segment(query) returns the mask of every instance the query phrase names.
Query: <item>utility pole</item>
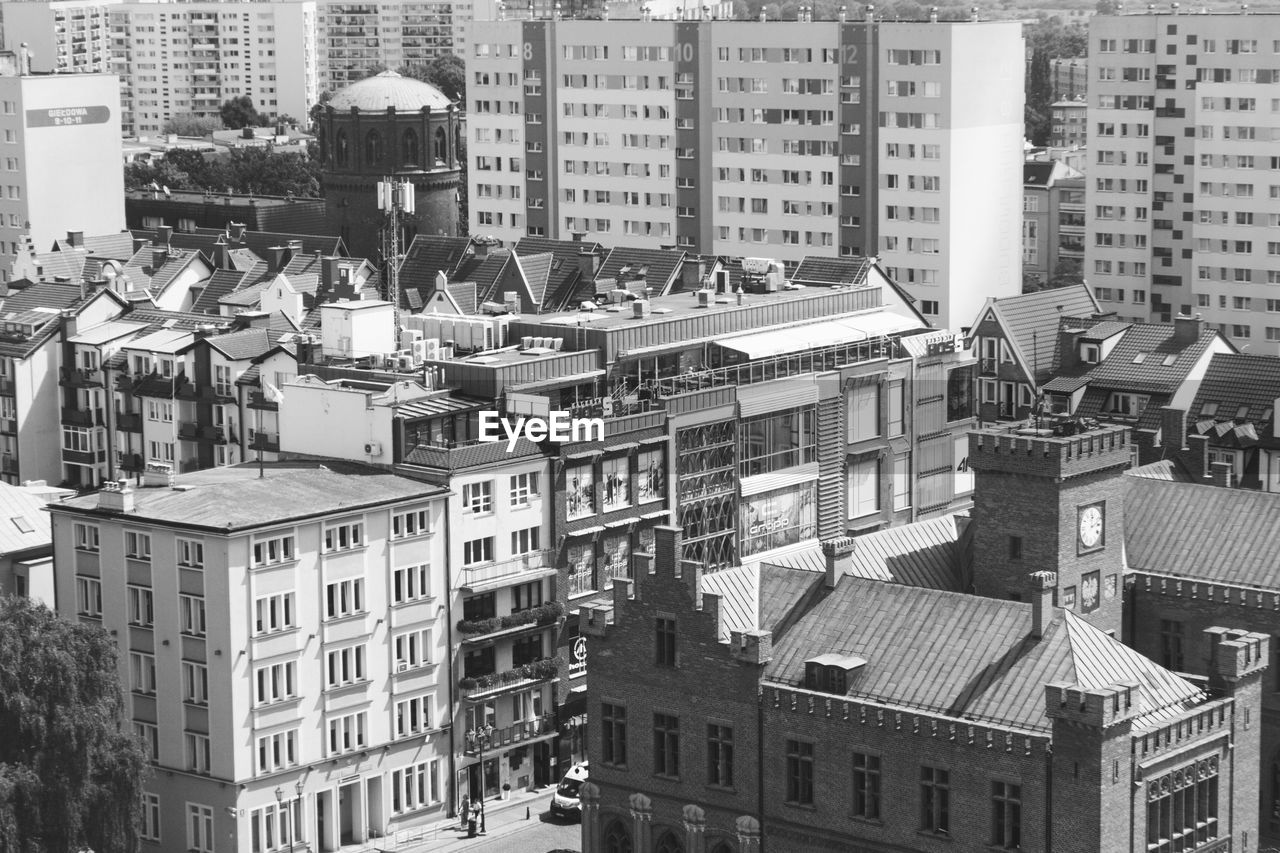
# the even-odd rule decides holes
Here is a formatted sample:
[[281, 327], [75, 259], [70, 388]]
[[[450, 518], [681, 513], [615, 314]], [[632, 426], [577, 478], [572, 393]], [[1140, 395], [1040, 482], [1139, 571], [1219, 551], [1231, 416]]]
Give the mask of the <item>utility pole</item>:
[[414, 216], [416, 211], [416, 199], [414, 185], [408, 181], [397, 181], [390, 177], [378, 182], [378, 209], [384, 213], [382, 236], [383, 256], [386, 262], [387, 288], [388, 300], [393, 303], [395, 338], [393, 350], [399, 350], [401, 329], [400, 319], [398, 267], [401, 257], [402, 220], [405, 215]]

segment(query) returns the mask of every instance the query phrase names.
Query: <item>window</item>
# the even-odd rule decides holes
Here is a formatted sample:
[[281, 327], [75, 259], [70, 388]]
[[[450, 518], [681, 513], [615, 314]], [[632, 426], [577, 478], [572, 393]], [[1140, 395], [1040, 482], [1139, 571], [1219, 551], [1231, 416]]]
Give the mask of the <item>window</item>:
[[923, 765], [920, 776], [921, 804], [921, 830], [943, 834], [949, 833], [949, 771]]
[[529, 554], [539, 549], [539, 529], [537, 526], [511, 532], [511, 556], [517, 556]]
[[514, 640], [511, 647], [512, 663], [513, 667], [519, 667], [540, 660], [544, 657], [543, 646], [543, 632], [538, 632]]
[[259, 541], [254, 543], [253, 550], [252, 565], [256, 567], [283, 563], [294, 559], [294, 536], [287, 535]]
[[491, 512], [493, 508], [492, 489], [492, 480], [483, 482], [464, 484], [462, 494], [463, 507], [474, 513], [480, 513]]
[[183, 634], [195, 636], [204, 636], [206, 632], [205, 605], [203, 597], [180, 594], [179, 601], [180, 629]]
[[1218, 837], [1218, 760], [1216, 754], [1157, 778], [1145, 779], [1148, 823], [1147, 832], [1147, 850], [1151, 853], [1173, 853], [1190, 850]]
[[879, 756], [857, 753], [853, 754], [853, 816], [869, 820], [881, 820], [881, 760]]
[[653, 748], [654, 774], [675, 777], [679, 777], [679, 718], [674, 715], [654, 713]]
[[176, 543], [177, 561], [179, 566], [194, 568], [204, 568], [203, 543], [195, 540], [177, 539]]
[[625, 706], [601, 702], [601, 726], [602, 762], [606, 765], [622, 767], [627, 764], [626, 711]]
[[336, 755], [364, 748], [366, 744], [366, 712], [361, 712], [331, 719], [328, 724], [328, 755]]
[[74, 527], [74, 538], [76, 550], [99, 552], [99, 528], [95, 525], [76, 523]]
[[261, 635], [275, 633], [295, 627], [294, 616], [294, 592], [287, 592], [259, 598], [255, 601], [255, 634]]
[[297, 685], [296, 672], [296, 662], [290, 661], [258, 667], [255, 671], [255, 704], [261, 706], [295, 698]]
[[673, 667], [677, 665], [676, 636], [676, 619], [667, 617], [656, 617], [655, 622], [655, 665]]
[[128, 559], [149, 560], [151, 556], [151, 539], [150, 535], [133, 531], [126, 531], [124, 536], [125, 544], [125, 554]]
[[726, 787], [733, 787], [733, 730], [730, 726], [708, 723], [707, 728], [707, 784]]
[[464, 543], [464, 565], [473, 565], [493, 561], [493, 537], [486, 537], [480, 539], [472, 540]]
[[430, 531], [429, 520], [429, 514], [426, 508], [393, 514], [392, 533], [392, 539], [398, 539], [423, 534]]
[[184, 661], [182, 665], [183, 683], [183, 701], [190, 704], [203, 705], [208, 704], [208, 670], [206, 665], [193, 662]]
[[1161, 663], [1165, 668], [1178, 672], [1183, 671], [1184, 667], [1183, 648], [1183, 626], [1181, 622], [1169, 620], [1161, 620], [1160, 634], [1161, 640]]
[[1009, 542], [1009, 558], [1013, 560], [1019, 560], [1023, 558], [1023, 536], [1008, 536]]
[[324, 535], [324, 552], [328, 552], [349, 550], [360, 547], [364, 544], [362, 522], [354, 522], [326, 528]]
[[430, 658], [431, 634], [429, 629], [421, 629], [398, 635], [394, 639], [394, 664], [397, 671], [404, 671], [408, 669], [425, 666], [431, 663]]
[[992, 785], [992, 823], [991, 846], [1003, 849], [1021, 849], [1021, 805], [1019, 785], [996, 781]]
[[392, 772], [392, 814], [402, 814], [441, 802], [440, 770], [438, 758]]
[[263, 736], [257, 738], [257, 769], [259, 773], [271, 773], [288, 767], [295, 766], [298, 762], [297, 744], [298, 730], [291, 730]]
[[325, 619], [331, 619], [340, 618], [363, 612], [364, 608], [363, 589], [363, 578], [354, 578], [327, 584], [326, 589], [326, 598]]
[[293, 847], [292, 829], [293, 817], [291, 803], [287, 802], [275, 803], [262, 808], [251, 810], [250, 815], [250, 823], [253, 853], [272, 853]]
[[333, 688], [353, 684], [366, 680], [365, 648], [363, 644], [329, 651], [326, 656], [327, 688]]
[[747, 419], [739, 428], [740, 442], [740, 475], [744, 477], [767, 473], [815, 461], [816, 450], [816, 421], [814, 409], [808, 407]]
[[156, 692], [156, 674], [155, 659], [153, 655], [139, 652], [130, 652], [131, 690], [136, 693], [152, 695]]
[[142, 821], [139, 833], [140, 837], [146, 840], [159, 843], [160, 839], [160, 803], [158, 795], [145, 792], [142, 795]]
[[395, 705], [395, 737], [403, 737], [424, 732], [431, 728], [431, 720], [432, 698], [429, 694], [408, 699], [397, 701]]
[[210, 806], [187, 803], [187, 849], [196, 853], [215, 853], [213, 808]]
[[100, 618], [102, 614], [102, 606], [101, 583], [99, 579], [81, 576], [77, 576], [76, 580], [77, 596], [77, 612], [81, 615], [96, 618]]
[[153, 622], [153, 595], [152, 590], [148, 588], [130, 585], [127, 589], [128, 609], [128, 620], [130, 624], [142, 627], [150, 627]]
[[814, 802], [814, 746], [810, 742], [794, 740], [786, 740], [786, 791], [785, 800], [788, 804], [811, 806]]
[[521, 474], [510, 477], [510, 506], [515, 507], [528, 506], [532, 498], [537, 497], [539, 493], [539, 475], [536, 471]]
[[426, 564], [398, 568], [393, 572], [392, 603], [397, 604], [431, 598], [430, 577], [430, 566]]
[[849, 463], [849, 496], [850, 518], [859, 518], [880, 511], [880, 460], [878, 456], [871, 456]]

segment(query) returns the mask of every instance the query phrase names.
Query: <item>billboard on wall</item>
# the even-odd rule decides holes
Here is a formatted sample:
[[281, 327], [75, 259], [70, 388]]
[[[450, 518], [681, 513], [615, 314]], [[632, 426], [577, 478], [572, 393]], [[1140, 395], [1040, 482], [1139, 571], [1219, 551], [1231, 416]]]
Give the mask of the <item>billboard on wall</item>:
[[743, 558], [772, 549], [797, 543], [816, 536], [816, 484], [809, 483], [742, 498], [739, 508], [739, 518], [742, 541], [740, 554]]
[[90, 106], [64, 107], [41, 109], [26, 109], [26, 124], [28, 128], [41, 127], [94, 124], [102, 124], [107, 122], [112, 114], [110, 108], [104, 105], [94, 105]]

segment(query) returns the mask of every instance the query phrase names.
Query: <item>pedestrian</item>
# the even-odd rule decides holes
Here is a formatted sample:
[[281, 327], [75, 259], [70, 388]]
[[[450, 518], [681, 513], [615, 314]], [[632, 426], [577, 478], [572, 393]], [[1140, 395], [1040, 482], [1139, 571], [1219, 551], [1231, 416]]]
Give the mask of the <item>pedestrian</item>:
[[459, 814], [462, 830], [466, 830], [470, 809], [470, 799], [468, 794], [464, 793], [461, 800], [461, 806], [459, 810]]

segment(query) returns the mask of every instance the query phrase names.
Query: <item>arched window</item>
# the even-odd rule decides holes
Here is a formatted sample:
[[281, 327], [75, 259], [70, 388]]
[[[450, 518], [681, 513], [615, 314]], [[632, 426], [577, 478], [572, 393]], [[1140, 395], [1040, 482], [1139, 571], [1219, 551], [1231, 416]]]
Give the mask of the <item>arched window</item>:
[[375, 166], [381, 164], [383, 157], [383, 146], [380, 133], [376, 130], [370, 130], [366, 136], [365, 145], [365, 161], [366, 165]]
[[348, 138], [345, 130], [339, 129], [335, 137], [334, 148], [334, 157], [336, 165], [344, 167], [348, 165], [349, 157]]
[[442, 127], [438, 127], [435, 132], [434, 137], [434, 147], [433, 154], [434, 158], [437, 163], [444, 163], [447, 159], [447, 139], [445, 131]]
[[406, 128], [402, 136], [402, 160], [405, 165], [419, 165], [419, 145], [418, 136], [415, 130], [411, 128]]
[[682, 843], [673, 832], [667, 831], [660, 839], [655, 847], [655, 853], [684, 853], [684, 848]]
[[630, 837], [628, 832], [621, 822], [614, 820], [607, 827], [603, 837], [603, 853], [632, 853], [632, 846]]

